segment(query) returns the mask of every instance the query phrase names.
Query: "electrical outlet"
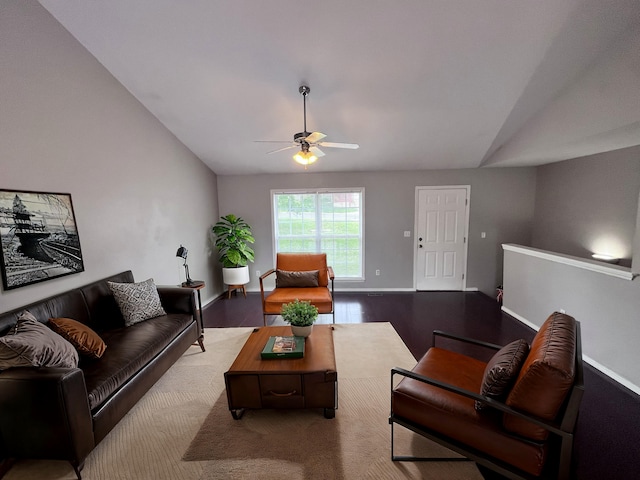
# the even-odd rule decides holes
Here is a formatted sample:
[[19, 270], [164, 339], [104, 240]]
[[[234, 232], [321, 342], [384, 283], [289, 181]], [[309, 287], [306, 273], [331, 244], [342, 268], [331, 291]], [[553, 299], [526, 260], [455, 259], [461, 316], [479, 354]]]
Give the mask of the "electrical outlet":
[[404, 231], [404, 237], [409, 237], [411, 236], [411, 232], [409, 231]]
[[261, 272], [260, 270], [256, 270], [256, 277], [260, 277], [261, 273]]
[[486, 232], [481, 232], [481, 237], [482, 239], [486, 238]]
[[380, 271], [378, 268], [375, 272], [376, 276], [380, 276]]

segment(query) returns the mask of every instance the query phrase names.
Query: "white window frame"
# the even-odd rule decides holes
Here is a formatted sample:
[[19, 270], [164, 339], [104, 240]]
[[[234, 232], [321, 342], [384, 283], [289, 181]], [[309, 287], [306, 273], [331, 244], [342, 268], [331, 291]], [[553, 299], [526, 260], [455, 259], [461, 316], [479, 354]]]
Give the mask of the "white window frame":
[[[364, 265], [365, 255], [365, 187], [354, 187], [352, 188], [316, 188], [294, 189], [271, 189], [271, 223], [273, 254], [273, 263], [275, 266], [277, 250], [276, 225], [275, 196], [279, 194], [313, 194], [317, 195], [325, 193], [360, 193], [360, 254], [361, 276], [340, 277], [336, 274], [335, 280], [340, 281], [364, 281], [365, 263]], [[316, 207], [316, 217], [319, 213], [319, 209]]]

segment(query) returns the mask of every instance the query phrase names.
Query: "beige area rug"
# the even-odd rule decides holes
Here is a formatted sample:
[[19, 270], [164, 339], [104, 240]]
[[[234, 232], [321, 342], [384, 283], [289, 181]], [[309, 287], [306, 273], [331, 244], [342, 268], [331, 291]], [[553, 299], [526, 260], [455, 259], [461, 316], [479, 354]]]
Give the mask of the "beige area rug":
[[[411, 368], [415, 360], [389, 323], [335, 325], [334, 338], [338, 374], [339, 404], [335, 419], [324, 419], [321, 410], [275, 410], [247, 411], [241, 420], [233, 420], [227, 406], [223, 374], [230, 366], [252, 329], [248, 328], [207, 329], [205, 334], [206, 353], [201, 353], [198, 347], [190, 348], [86, 459], [83, 480], [137, 480], [282, 479], [483, 479], [472, 462], [391, 462], [390, 457], [390, 427], [387, 420], [390, 400], [390, 369], [395, 366]], [[40, 479], [55, 480], [75, 479], [72, 468], [65, 462], [47, 461], [19, 461], [6, 476], [6, 480]], [[397, 426], [396, 431], [396, 453], [430, 456], [456, 456], [443, 448]]]

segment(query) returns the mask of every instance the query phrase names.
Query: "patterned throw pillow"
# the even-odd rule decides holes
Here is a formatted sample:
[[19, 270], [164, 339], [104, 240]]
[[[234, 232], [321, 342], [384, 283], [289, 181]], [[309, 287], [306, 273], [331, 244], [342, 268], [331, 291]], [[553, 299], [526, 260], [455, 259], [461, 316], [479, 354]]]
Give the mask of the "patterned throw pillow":
[[19, 315], [17, 323], [6, 335], [0, 338], [0, 370], [16, 367], [53, 367], [74, 368], [78, 366], [78, 353], [72, 345], [59, 335], [40, 322], [35, 319], [31, 313], [25, 310]]
[[50, 318], [48, 324], [50, 328], [72, 344], [77, 349], [79, 353], [94, 359], [101, 358], [107, 346], [99, 335], [86, 325], [72, 319], [66, 318]]
[[130, 326], [145, 320], [166, 314], [161, 304], [157, 289], [152, 278], [143, 282], [135, 283], [122, 283], [108, 282], [109, 287], [120, 309], [125, 321], [125, 326]]
[[[529, 346], [523, 338], [510, 343], [499, 350], [490, 360], [487, 364], [484, 373], [480, 394], [493, 398], [500, 399], [508, 393], [511, 386], [519, 374], [520, 369], [526, 358], [529, 351]], [[475, 410], [481, 410], [487, 406], [484, 402], [477, 400], [475, 403]]]

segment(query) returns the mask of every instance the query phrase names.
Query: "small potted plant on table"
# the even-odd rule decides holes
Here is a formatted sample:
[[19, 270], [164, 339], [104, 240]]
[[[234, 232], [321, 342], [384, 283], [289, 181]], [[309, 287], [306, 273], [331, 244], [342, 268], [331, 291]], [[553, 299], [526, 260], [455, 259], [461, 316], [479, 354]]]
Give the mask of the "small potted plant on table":
[[281, 311], [281, 315], [285, 321], [291, 325], [292, 332], [294, 336], [306, 337], [311, 334], [313, 324], [316, 320], [318, 316], [318, 309], [308, 301], [302, 301], [295, 299], [292, 303], [283, 304]]

